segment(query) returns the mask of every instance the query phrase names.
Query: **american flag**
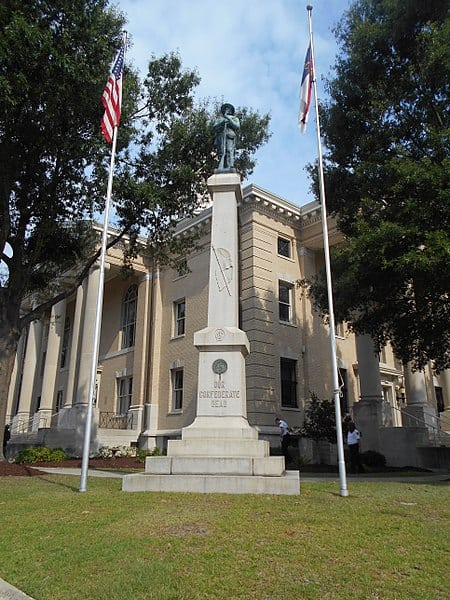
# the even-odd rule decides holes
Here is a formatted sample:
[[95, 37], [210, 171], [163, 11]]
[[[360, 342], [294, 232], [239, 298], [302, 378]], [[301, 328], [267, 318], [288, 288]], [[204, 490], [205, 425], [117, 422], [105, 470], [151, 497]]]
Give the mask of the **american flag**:
[[313, 66], [311, 45], [310, 43], [306, 54], [303, 73], [301, 82], [300, 95], [300, 106], [298, 120], [298, 124], [303, 134], [305, 132], [308, 119], [312, 93], [313, 71]]
[[123, 70], [124, 62], [124, 47], [118, 53], [111, 73], [108, 78], [102, 97], [102, 103], [105, 109], [105, 112], [101, 121], [101, 128], [106, 141], [110, 143], [112, 140], [114, 128], [118, 126], [120, 121], [121, 111]]

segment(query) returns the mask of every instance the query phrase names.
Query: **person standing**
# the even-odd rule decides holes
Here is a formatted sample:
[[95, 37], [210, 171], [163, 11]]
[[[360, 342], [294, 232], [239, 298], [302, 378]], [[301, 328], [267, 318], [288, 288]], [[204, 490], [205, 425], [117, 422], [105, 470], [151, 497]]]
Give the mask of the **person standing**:
[[359, 431], [356, 427], [354, 422], [350, 421], [348, 424], [347, 440], [347, 444], [349, 452], [349, 463], [350, 471], [356, 473], [360, 473], [360, 455], [359, 457], [360, 441], [361, 435]]
[[289, 431], [289, 427], [286, 421], [276, 417], [275, 421], [276, 425], [280, 428], [281, 442], [281, 447], [282, 453], [285, 459], [285, 466], [287, 467], [289, 460], [289, 454], [288, 449], [290, 442], [291, 437]]

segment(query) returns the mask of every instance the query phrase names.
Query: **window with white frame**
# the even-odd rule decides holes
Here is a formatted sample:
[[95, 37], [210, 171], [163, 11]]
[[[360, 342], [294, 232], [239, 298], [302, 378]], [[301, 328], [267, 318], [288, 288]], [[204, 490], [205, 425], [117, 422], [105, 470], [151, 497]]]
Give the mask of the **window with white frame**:
[[60, 364], [60, 368], [64, 368], [66, 366], [68, 354], [69, 347], [70, 333], [70, 319], [66, 316], [64, 327], [63, 337], [62, 341], [61, 350]]
[[279, 320], [283, 322], [290, 323], [292, 322], [292, 315], [293, 313], [292, 308], [293, 286], [292, 284], [284, 281], [279, 281], [278, 285], [279, 307]]
[[345, 325], [343, 321], [341, 321], [335, 324], [335, 334], [336, 336], [341, 338], [345, 338]]
[[186, 306], [185, 299], [184, 298], [174, 302], [174, 337], [185, 335]]
[[278, 255], [289, 258], [291, 258], [291, 244], [290, 240], [287, 239], [282, 237], [278, 237], [277, 243], [277, 247]]
[[132, 400], [133, 380], [132, 376], [118, 379], [117, 384], [118, 387], [117, 392], [117, 415], [126, 415], [131, 405]]
[[280, 362], [281, 396], [281, 403], [282, 407], [293, 408], [298, 408], [297, 399], [297, 361], [292, 359], [281, 357]]
[[129, 287], [124, 297], [122, 305], [122, 340], [121, 345], [122, 349], [131, 347], [135, 345], [136, 323], [137, 308], [138, 286], [134, 284]]
[[178, 368], [176, 369], [172, 369], [171, 373], [172, 383], [172, 411], [181, 411], [183, 407], [183, 394], [184, 376], [184, 372], [183, 368]]

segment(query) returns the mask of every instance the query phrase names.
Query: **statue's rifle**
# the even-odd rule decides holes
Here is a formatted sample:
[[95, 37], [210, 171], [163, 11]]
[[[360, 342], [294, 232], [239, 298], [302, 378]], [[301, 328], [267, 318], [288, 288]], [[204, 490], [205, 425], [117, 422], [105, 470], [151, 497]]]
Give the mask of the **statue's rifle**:
[[227, 119], [226, 115], [224, 115], [225, 123], [224, 121], [223, 138], [222, 158], [222, 164], [223, 168], [225, 167], [226, 149], [226, 139], [227, 123]]

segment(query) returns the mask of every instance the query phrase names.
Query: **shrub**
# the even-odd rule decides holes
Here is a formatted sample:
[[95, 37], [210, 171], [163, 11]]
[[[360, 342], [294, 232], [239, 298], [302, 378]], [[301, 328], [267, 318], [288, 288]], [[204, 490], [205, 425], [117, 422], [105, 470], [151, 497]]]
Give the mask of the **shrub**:
[[15, 463], [20, 464], [33, 464], [39, 462], [60, 462], [68, 458], [67, 454], [61, 449], [52, 449], [45, 447], [34, 447], [21, 450], [15, 458]]
[[160, 456], [161, 452], [159, 448], [155, 446], [152, 450], [140, 449], [137, 450], [136, 455], [137, 461], [141, 463], [144, 463], [147, 456]]
[[111, 458], [132, 457], [136, 457], [137, 453], [135, 447], [126, 446], [106, 447], [106, 446], [100, 448], [97, 455], [97, 458]]
[[376, 451], [370, 450], [360, 453], [360, 462], [368, 467], [377, 468], [381, 468], [385, 467], [386, 463], [386, 459], [384, 455]]
[[336, 443], [335, 407], [333, 401], [325, 400], [320, 399], [315, 393], [311, 392], [311, 398], [305, 410], [305, 418], [303, 427], [300, 432], [303, 437], [309, 438], [315, 441], [325, 440], [331, 443]]

